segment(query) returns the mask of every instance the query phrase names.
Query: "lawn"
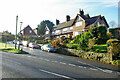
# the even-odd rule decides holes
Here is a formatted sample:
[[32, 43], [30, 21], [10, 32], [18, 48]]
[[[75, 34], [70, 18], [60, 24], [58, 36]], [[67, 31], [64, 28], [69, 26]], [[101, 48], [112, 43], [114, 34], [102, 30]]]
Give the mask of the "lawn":
[[91, 50], [96, 51], [104, 53], [107, 53], [107, 44], [102, 44], [100, 45], [94, 45], [93, 49]]
[[0, 51], [11, 52], [12, 53], [16, 53], [27, 54], [27, 52], [24, 52], [26, 51], [16, 49], [12, 46], [8, 44], [2, 43], [0, 43]]

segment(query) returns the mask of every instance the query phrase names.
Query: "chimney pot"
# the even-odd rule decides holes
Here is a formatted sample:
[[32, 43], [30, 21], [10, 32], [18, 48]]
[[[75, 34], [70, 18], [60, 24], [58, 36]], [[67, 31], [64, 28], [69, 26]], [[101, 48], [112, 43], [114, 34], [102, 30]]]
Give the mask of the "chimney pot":
[[70, 21], [70, 16], [68, 14], [66, 17], [66, 22]]
[[60, 21], [56, 19], [56, 25], [58, 25]]

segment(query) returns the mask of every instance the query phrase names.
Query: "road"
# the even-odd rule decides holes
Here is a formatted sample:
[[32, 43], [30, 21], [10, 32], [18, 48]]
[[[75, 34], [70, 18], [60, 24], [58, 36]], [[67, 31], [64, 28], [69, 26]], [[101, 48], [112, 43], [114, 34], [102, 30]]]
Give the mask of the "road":
[[2, 64], [2, 78], [56, 78], [54, 79], [59, 78], [73, 79], [86, 78], [118, 78], [120, 74], [119, 70], [118, 72], [118, 67], [116, 66], [111, 65], [98, 62], [86, 60], [87, 59], [81, 59], [77, 57], [75, 57], [63, 55], [56, 53], [49, 53], [44, 51], [38, 50], [40, 49], [35, 49], [24, 47], [22, 45], [23, 50], [24, 50], [30, 53], [28, 54], [17, 54], [5, 52], [0, 51], [0, 54], [3, 54], [0, 57], [0, 58], [2, 61], [0, 64]]

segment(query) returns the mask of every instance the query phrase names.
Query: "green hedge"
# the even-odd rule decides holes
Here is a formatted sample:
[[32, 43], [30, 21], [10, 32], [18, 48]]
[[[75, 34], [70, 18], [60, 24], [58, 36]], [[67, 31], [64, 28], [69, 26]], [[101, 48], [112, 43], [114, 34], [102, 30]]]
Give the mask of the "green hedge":
[[92, 51], [104, 53], [107, 53], [107, 44], [103, 44], [99, 45], [94, 45], [92, 49], [90, 50]]
[[79, 45], [77, 44], [66, 44], [66, 47], [70, 49], [77, 49]]

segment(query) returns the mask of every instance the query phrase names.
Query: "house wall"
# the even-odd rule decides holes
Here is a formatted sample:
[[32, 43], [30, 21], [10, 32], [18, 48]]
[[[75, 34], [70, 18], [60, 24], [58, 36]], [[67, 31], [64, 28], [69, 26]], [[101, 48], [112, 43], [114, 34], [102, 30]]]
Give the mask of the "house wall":
[[85, 23], [86, 22], [82, 21], [82, 26], [77, 26], [76, 28], [76, 25], [73, 25], [73, 37], [75, 37], [75, 32], [81, 31], [81, 33], [84, 29], [85, 27]]
[[23, 31], [23, 36], [36, 36], [36, 35], [30, 27], [26, 27]]

